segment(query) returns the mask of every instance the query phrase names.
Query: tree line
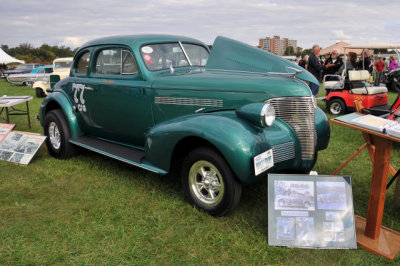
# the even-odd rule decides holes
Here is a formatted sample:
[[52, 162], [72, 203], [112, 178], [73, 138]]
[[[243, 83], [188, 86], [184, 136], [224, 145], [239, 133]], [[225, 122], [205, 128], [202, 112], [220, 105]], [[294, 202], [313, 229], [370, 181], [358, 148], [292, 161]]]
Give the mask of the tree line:
[[37, 48], [35, 48], [32, 44], [28, 43], [22, 43], [17, 46], [13, 48], [9, 48], [8, 45], [0, 45], [1, 49], [8, 54], [18, 59], [23, 60], [27, 63], [52, 64], [53, 60], [60, 57], [72, 57], [78, 48], [73, 50], [69, 47], [61, 46], [51, 46], [47, 44], [44, 44]]

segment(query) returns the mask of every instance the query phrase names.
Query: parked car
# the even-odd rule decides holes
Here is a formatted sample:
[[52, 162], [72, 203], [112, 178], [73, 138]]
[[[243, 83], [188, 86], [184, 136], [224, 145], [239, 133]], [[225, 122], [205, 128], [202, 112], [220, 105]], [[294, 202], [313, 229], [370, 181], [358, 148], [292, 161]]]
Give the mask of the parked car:
[[278, 203], [279, 207], [291, 207], [304, 208], [308, 208], [314, 205], [314, 200], [313, 196], [307, 195], [298, 192], [292, 191], [294, 192], [291, 192], [286, 195], [281, 195], [277, 196], [276, 200]]
[[191, 203], [214, 216], [225, 215], [239, 203], [242, 183], [251, 184], [264, 177], [270, 172], [309, 172], [315, 164], [318, 151], [327, 148], [330, 136], [329, 122], [323, 111], [318, 108], [307, 83], [319, 83], [311, 74], [293, 63], [255, 47], [223, 37], [217, 37], [210, 52], [206, 44], [192, 38], [164, 35], [139, 35], [102, 38], [83, 44], [75, 54], [69, 77], [61, 80], [52, 87], [52, 92], [42, 102], [40, 110], [40, 122], [44, 129], [50, 154], [59, 159], [66, 159], [76, 154], [76, 147], [79, 146], [162, 175], [180, 168], [182, 182], [185, 193]]
[[36, 63], [32, 63], [30, 64], [23, 64], [19, 65], [14, 69], [3, 70], [1, 73], [2, 75], [2, 77], [7, 77], [8, 75], [15, 74], [29, 73], [35, 69], [36, 68], [40, 66], [41, 65]]
[[36, 68], [31, 72], [30, 73], [16, 74], [11, 74], [7, 76], [7, 81], [15, 85], [22, 85], [31, 86], [35, 83], [34, 82], [42, 80], [46, 78], [48, 79], [49, 75], [53, 72], [53, 68], [52, 64], [47, 66], [40, 66]]
[[38, 97], [44, 97], [48, 94], [47, 89], [50, 89], [50, 76], [53, 75], [57, 75], [61, 79], [65, 78], [65, 77], [69, 76], [69, 72], [71, 67], [73, 57], [67, 57], [65, 58], [58, 58], [53, 61], [53, 72], [46, 77], [42, 80], [38, 80], [31, 86], [35, 89], [37, 98]]

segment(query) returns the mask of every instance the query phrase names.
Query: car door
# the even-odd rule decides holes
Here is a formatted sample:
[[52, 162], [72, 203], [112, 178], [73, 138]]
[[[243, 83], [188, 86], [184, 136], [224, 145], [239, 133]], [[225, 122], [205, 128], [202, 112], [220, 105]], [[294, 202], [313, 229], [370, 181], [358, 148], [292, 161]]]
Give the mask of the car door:
[[149, 93], [147, 89], [150, 87], [141, 77], [133, 54], [127, 47], [111, 46], [98, 47], [93, 53], [89, 75], [83, 87], [75, 89], [76, 91], [80, 90], [82, 94], [78, 92], [74, 99], [80, 101], [86, 106], [81, 108], [85, 113], [86, 119], [91, 122], [87, 124], [86, 129], [88, 134], [111, 140], [135, 145], [144, 146], [144, 133], [154, 124], [153, 121]]

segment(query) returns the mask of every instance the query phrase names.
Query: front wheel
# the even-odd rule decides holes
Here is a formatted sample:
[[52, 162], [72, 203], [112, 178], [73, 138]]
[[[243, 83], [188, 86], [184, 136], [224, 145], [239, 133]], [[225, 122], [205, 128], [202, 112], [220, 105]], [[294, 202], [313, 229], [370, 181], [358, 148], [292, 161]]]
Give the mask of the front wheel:
[[345, 113], [345, 103], [340, 99], [333, 99], [328, 102], [328, 110], [329, 110], [331, 114], [337, 115]]
[[222, 216], [227, 214], [236, 207], [240, 200], [242, 188], [241, 183], [237, 181], [232, 171], [223, 158], [215, 151], [209, 148], [197, 148], [189, 154], [183, 162], [182, 171], [182, 182], [185, 193], [191, 203], [198, 208], [203, 210], [214, 216]]
[[48, 112], [45, 117], [44, 126], [44, 133], [46, 137], [47, 135], [46, 142], [47, 146], [50, 153], [53, 157], [60, 159], [66, 159], [72, 157], [76, 152], [76, 147], [69, 143], [70, 135], [69, 128], [66, 120], [63, 113], [60, 109], [56, 109]]

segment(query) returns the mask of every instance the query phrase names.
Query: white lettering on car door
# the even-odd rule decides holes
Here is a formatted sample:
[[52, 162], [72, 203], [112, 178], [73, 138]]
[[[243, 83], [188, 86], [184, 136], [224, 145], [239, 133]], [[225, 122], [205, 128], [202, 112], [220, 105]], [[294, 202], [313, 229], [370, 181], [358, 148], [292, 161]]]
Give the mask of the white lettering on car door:
[[86, 108], [84, 96], [84, 91], [87, 90], [93, 90], [93, 88], [87, 87], [83, 84], [78, 84], [74, 83], [72, 84], [72, 88], [74, 95], [74, 101], [77, 105], [78, 110], [81, 111], [86, 112]]

